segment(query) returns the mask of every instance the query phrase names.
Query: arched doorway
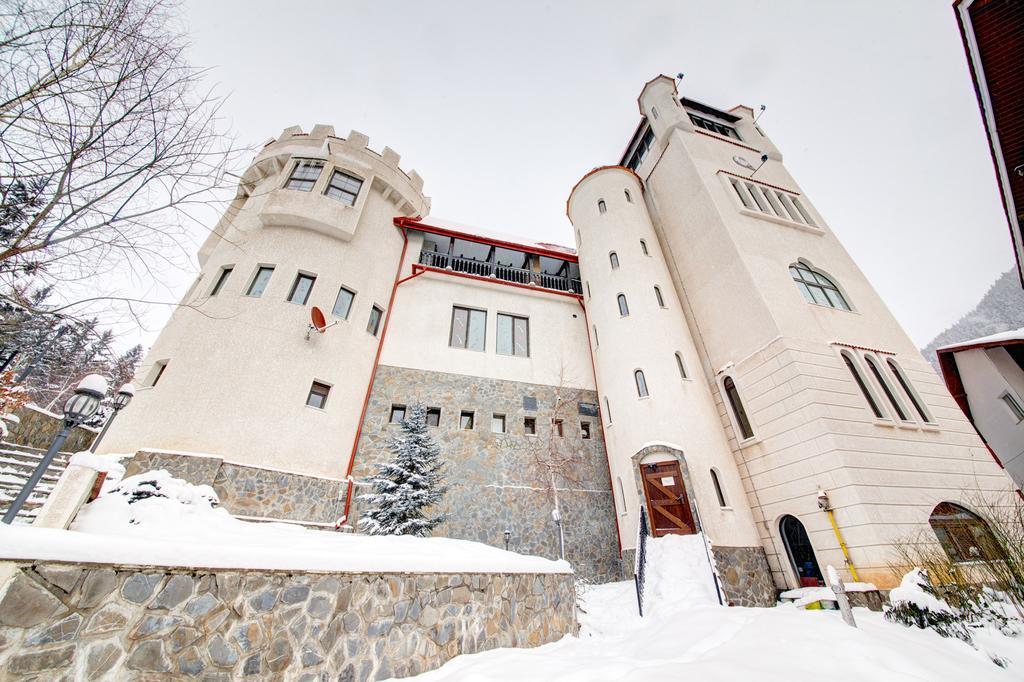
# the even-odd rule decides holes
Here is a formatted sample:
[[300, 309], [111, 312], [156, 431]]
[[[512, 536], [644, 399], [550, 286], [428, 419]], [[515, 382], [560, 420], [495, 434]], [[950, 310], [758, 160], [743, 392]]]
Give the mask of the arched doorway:
[[797, 574], [801, 587], [811, 587], [824, 585], [823, 575], [816, 559], [813, 548], [803, 524], [795, 517], [791, 515], [785, 515], [779, 522], [780, 533], [782, 537], [791, 563]]
[[986, 523], [980, 516], [957, 504], [945, 501], [936, 505], [929, 518], [930, 524], [944, 550], [954, 562], [961, 562], [998, 559], [1002, 553], [999, 544]]

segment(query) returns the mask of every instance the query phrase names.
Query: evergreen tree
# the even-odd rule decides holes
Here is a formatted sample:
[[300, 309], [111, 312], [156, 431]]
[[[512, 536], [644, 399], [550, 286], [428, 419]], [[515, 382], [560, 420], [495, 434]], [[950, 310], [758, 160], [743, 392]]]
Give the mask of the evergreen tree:
[[965, 614], [949, 605], [936, 591], [929, 579], [927, 569], [914, 568], [904, 576], [899, 587], [890, 591], [890, 604], [883, 615], [887, 620], [909, 627], [915, 626], [921, 629], [930, 629], [945, 637], [954, 637], [968, 643], [973, 641], [966, 624]]
[[371, 508], [359, 518], [359, 526], [370, 535], [407, 535], [424, 536], [444, 520], [444, 514], [428, 517], [425, 511], [442, 499], [447, 489], [443, 484], [444, 461], [440, 457], [440, 449], [429, 433], [426, 421], [427, 408], [420, 404], [410, 406], [406, 419], [401, 422], [401, 431], [388, 438], [388, 446], [393, 454], [393, 460], [375, 464], [379, 473], [366, 479], [373, 486], [373, 492], [358, 496]]

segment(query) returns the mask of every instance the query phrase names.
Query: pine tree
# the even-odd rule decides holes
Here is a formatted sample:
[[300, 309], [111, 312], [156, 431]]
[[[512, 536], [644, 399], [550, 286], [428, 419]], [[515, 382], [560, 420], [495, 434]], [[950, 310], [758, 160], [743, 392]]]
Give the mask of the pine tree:
[[370, 535], [407, 535], [424, 536], [444, 520], [444, 514], [428, 517], [425, 511], [442, 499], [447, 489], [443, 484], [445, 463], [440, 457], [440, 449], [429, 433], [426, 421], [426, 407], [420, 404], [410, 406], [406, 419], [401, 422], [401, 431], [388, 438], [388, 446], [393, 455], [392, 461], [375, 463], [378, 473], [366, 479], [373, 486], [373, 492], [360, 495], [359, 499], [365, 501], [371, 508], [359, 518], [359, 526]]
[[965, 614], [949, 605], [936, 591], [929, 579], [927, 569], [914, 568], [904, 576], [899, 587], [890, 591], [890, 604], [883, 615], [887, 620], [909, 627], [915, 626], [921, 629], [930, 629], [945, 637], [954, 637], [968, 643], [972, 643], [972, 637], [965, 623]]

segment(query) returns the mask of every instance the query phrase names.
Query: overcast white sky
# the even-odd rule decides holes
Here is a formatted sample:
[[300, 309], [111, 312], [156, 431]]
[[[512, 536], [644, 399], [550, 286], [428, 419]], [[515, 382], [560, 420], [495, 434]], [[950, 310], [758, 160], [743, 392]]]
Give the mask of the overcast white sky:
[[368, 134], [375, 150], [387, 145], [402, 154], [402, 166], [422, 174], [436, 216], [528, 237], [571, 244], [571, 231], [563, 209], [571, 187], [589, 168], [616, 162], [639, 117], [635, 100], [644, 82], [660, 73], [684, 72], [683, 95], [720, 107], [768, 105], [760, 123], [783, 152], [787, 166], [920, 346], [973, 306], [999, 274], [1013, 265], [1010, 240], [950, 0], [851, 2], [668, 1], [664, 2], [296, 2], [187, 0], [194, 64], [214, 67], [210, 80], [231, 94], [225, 110], [242, 143], [255, 145], [293, 124], [332, 123], [343, 137], [352, 128]]

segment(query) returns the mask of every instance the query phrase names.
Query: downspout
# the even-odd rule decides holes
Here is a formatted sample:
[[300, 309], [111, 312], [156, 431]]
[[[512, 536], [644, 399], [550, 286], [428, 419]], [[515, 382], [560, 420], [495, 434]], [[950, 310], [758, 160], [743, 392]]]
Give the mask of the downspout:
[[365, 396], [350, 454], [345, 480], [347, 481], [344, 511], [342, 516], [336, 521], [335, 525], [337, 529], [348, 522], [354, 485], [352, 477], [355, 458], [375, 379], [393, 310], [397, 289], [400, 284], [425, 272], [421, 270], [404, 279], [400, 279], [408, 245], [408, 236], [404, 217], [395, 218], [394, 224], [402, 231], [403, 244], [386, 313]]

